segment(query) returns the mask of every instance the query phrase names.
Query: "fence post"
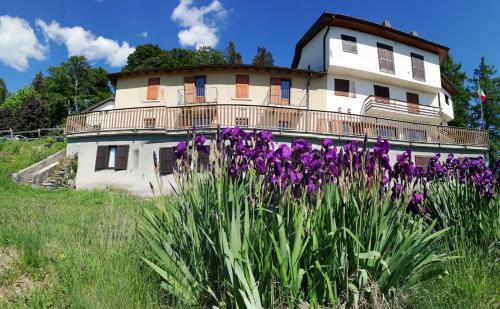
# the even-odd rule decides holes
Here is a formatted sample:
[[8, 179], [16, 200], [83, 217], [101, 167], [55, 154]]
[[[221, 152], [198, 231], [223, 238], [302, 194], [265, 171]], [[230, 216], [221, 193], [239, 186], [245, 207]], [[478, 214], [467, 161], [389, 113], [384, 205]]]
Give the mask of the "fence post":
[[14, 137], [12, 128], [10, 128], [9, 130], [10, 132], [10, 136], [12, 140]]
[[39, 139], [41, 136], [41, 129], [39, 129], [37, 130], [38, 136]]

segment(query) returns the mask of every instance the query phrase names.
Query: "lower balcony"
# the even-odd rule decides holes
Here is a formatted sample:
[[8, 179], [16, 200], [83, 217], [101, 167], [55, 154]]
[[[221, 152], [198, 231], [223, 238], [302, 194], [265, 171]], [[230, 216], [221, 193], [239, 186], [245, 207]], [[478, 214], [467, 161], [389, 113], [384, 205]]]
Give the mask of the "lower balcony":
[[387, 118], [409, 121], [430, 123], [433, 124], [438, 124], [443, 121], [441, 108], [433, 106], [425, 105], [392, 99], [373, 96], [369, 96], [363, 103], [362, 113], [363, 115]]
[[68, 116], [65, 134], [70, 135], [118, 131], [176, 131], [188, 129], [194, 127], [199, 128], [236, 127], [286, 131], [298, 133], [361, 137], [366, 135], [371, 138], [381, 137], [392, 140], [411, 142], [462, 145], [487, 147], [488, 143], [488, 132], [484, 131], [453, 127], [432, 125], [359, 115], [276, 106], [254, 105], [216, 104], [195, 104], [190, 105], [171, 107], [155, 107], [120, 109], [105, 111], [84, 113]]

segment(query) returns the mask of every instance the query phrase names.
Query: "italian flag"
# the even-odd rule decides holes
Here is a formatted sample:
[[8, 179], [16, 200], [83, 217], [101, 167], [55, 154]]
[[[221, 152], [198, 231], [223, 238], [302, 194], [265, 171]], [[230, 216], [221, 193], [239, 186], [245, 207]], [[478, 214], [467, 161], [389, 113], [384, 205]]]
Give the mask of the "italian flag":
[[487, 98], [483, 90], [480, 86], [479, 79], [478, 82], [478, 96], [481, 102], [484, 103], [485, 103]]

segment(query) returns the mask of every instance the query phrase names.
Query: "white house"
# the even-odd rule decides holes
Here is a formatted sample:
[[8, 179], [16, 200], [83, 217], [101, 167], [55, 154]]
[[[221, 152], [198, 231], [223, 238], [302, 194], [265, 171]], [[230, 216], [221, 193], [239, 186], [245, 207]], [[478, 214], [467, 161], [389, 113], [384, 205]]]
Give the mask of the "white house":
[[173, 162], [173, 148], [193, 127], [212, 135], [218, 127], [238, 126], [250, 129], [264, 129], [273, 131], [277, 142], [289, 142], [298, 137], [305, 137], [315, 144], [327, 137], [332, 139], [337, 146], [353, 140], [363, 140], [365, 134], [371, 144], [380, 136], [391, 141], [392, 155], [407, 148], [412, 148], [416, 165], [426, 165], [430, 156], [437, 152], [471, 156], [483, 154], [488, 148], [488, 132], [448, 126], [448, 122], [454, 118], [452, 96], [457, 90], [440, 74], [440, 63], [448, 53], [448, 48], [421, 38], [415, 33], [406, 33], [392, 28], [388, 23], [378, 24], [339, 14], [324, 13], [298, 41], [291, 67], [266, 67], [250, 65], [208, 65], [164, 69], [156, 68], [137, 71], [112, 73], [108, 76], [116, 90], [114, 101], [101, 102], [91, 110], [68, 117], [66, 131], [69, 142], [67, 155], [78, 154], [77, 188], [116, 187], [141, 195], [151, 195], [150, 183], [158, 190], [153, 163], [153, 151], [159, 156], [161, 180], [165, 185], [172, 180]]

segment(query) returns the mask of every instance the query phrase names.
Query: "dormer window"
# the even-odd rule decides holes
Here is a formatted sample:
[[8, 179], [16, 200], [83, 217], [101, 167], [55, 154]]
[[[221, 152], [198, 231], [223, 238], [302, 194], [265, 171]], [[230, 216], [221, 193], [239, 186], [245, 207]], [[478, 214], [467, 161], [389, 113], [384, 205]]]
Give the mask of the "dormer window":
[[412, 67], [413, 79], [421, 81], [425, 81], [425, 75], [424, 58], [423, 56], [413, 53], [411, 53], [411, 61]]
[[395, 72], [394, 60], [393, 53], [393, 47], [385, 44], [379, 43], [377, 43], [378, 54], [379, 58], [379, 63], [380, 71], [394, 74]]
[[341, 36], [343, 49], [344, 52], [356, 53], [357, 55], [357, 44], [356, 37], [351, 36], [342, 34]]

